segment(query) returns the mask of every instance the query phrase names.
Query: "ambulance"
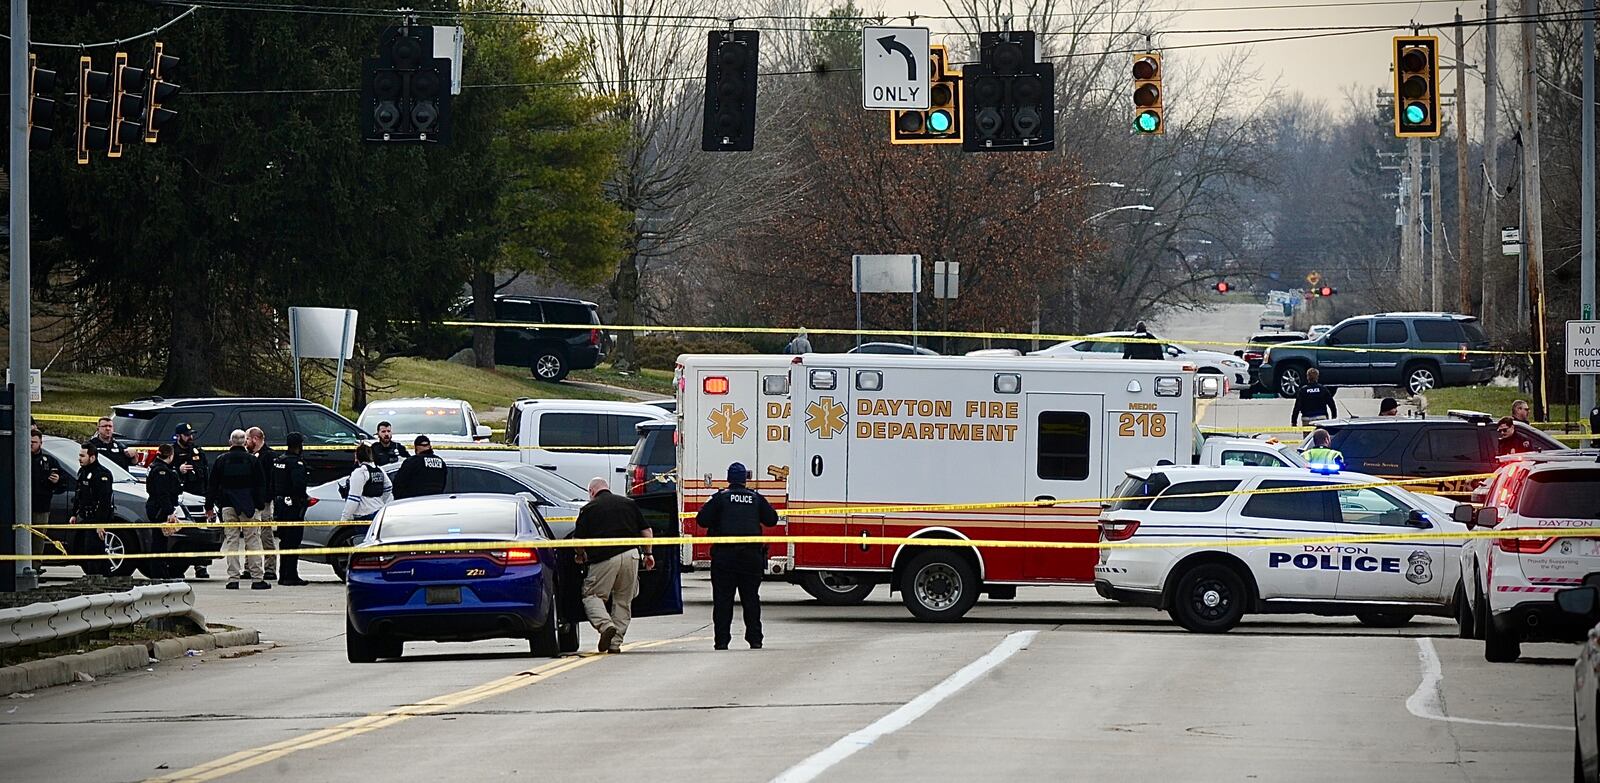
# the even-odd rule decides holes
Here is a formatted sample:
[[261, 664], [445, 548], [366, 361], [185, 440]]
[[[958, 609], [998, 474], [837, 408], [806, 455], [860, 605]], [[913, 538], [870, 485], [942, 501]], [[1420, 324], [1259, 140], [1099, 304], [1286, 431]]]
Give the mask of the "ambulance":
[[[828, 578], [855, 584], [862, 599], [876, 584], [888, 584], [917, 618], [939, 621], [958, 620], [983, 594], [1011, 599], [1019, 585], [1093, 584], [1097, 549], [980, 548], [961, 544], [970, 540], [1097, 541], [1101, 499], [1113, 493], [1129, 467], [1189, 463], [1194, 459], [1196, 399], [1223, 394], [1221, 377], [1197, 374], [1195, 366], [1176, 361], [1072, 359], [1040, 357], [929, 357], [860, 354], [795, 356], [789, 375], [792, 401], [791, 456], [786, 499], [788, 532], [796, 536], [928, 538], [949, 541], [949, 545], [795, 544], [791, 550], [793, 575], [798, 580]], [[981, 509], [907, 510], [906, 505], [996, 504]], [[1060, 501], [1037, 506], [1027, 501]]]
[[[694, 523], [693, 516], [713, 494], [727, 486], [726, 473], [731, 462], [743, 463], [751, 473], [746, 485], [762, 494], [781, 514], [786, 507], [790, 452], [790, 418], [789, 373], [793, 355], [679, 355], [675, 370], [678, 455], [678, 507], [683, 517], [681, 528], [685, 536], [701, 536], [705, 532]], [[769, 545], [768, 576], [782, 578], [789, 574], [791, 560], [787, 544]], [[709, 543], [689, 546], [681, 559], [703, 569], [709, 566]], [[780, 524], [767, 533], [781, 536], [788, 531], [780, 516]]]

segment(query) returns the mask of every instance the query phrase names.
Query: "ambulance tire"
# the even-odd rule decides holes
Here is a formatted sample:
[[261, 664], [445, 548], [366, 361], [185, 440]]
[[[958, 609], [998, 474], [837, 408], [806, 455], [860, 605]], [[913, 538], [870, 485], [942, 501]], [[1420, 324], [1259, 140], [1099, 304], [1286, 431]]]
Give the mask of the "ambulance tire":
[[1475, 613], [1467, 599], [1464, 583], [1458, 583], [1455, 599], [1455, 611], [1458, 628], [1458, 638], [1467, 639], [1474, 638], [1474, 627]]
[[1371, 612], [1367, 613], [1360, 613], [1356, 615], [1358, 621], [1363, 625], [1374, 628], [1396, 628], [1405, 626], [1411, 622], [1414, 614], [1404, 612], [1390, 613]]
[[919, 554], [912, 558], [902, 573], [900, 591], [904, 605], [918, 619], [941, 622], [955, 621], [965, 615], [977, 601], [982, 588], [973, 565], [963, 554], [948, 549], [934, 549]]
[[1498, 629], [1491, 618], [1484, 629], [1484, 638], [1485, 644], [1484, 653], [1486, 662], [1499, 663], [1514, 663], [1520, 656], [1520, 641], [1514, 634]]
[[863, 580], [845, 572], [803, 571], [800, 578], [800, 586], [821, 604], [829, 606], [852, 606], [862, 604], [875, 588], [875, 583]]
[[1173, 620], [1189, 631], [1200, 633], [1222, 633], [1230, 630], [1240, 622], [1250, 601], [1248, 588], [1236, 570], [1221, 563], [1202, 563], [1187, 570], [1179, 579], [1169, 612]]

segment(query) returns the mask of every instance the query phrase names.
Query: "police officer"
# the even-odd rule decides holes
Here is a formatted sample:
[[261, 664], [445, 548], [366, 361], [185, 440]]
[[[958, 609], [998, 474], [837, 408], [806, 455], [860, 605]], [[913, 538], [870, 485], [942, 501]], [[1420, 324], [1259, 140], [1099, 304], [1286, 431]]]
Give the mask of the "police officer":
[[1166, 358], [1161, 345], [1155, 341], [1155, 336], [1151, 334], [1144, 321], [1138, 321], [1131, 339], [1139, 342], [1124, 342], [1123, 359], [1140, 359], [1161, 360]]
[[[746, 640], [752, 649], [762, 649], [763, 634], [760, 616], [759, 588], [767, 563], [766, 545], [759, 543], [715, 544], [711, 547], [711, 576], [713, 595], [714, 649], [727, 650], [730, 640], [735, 590], [743, 610]], [[727, 473], [728, 487], [712, 496], [697, 513], [696, 521], [711, 537], [760, 536], [764, 527], [774, 527], [778, 520], [777, 512], [763, 496], [745, 486], [749, 473], [743, 464], [736, 462], [730, 465]]]
[[125, 444], [115, 438], [113, 420], [108, 417], [99, 417], [97, 424], [97, 433], [85, 444], [97, 452], [97, 458], [107, 458], [125, 469], [131, 465], [132, 461]]
[[446, 486], [447, 466], [443, 459], [433, 453], [430, 438], [426, 435], [418, 435], [414, 441], [415, 454], [406, 458], [394, 475], [393, 482], [395, 499], [443, 494]]
[[1302, 419], [1308, 424], [1324, 418], [1332, 418], [1337, 415], [1334, 399], [1335, 390], [1331, 387], [1326, 387], [1320, 384], [1320, 372], [1316, 367], [1306, 371], [1306, 381], [1296, 393], [1294, 406], [1291, 415], [1291, 426], [1297, 426]]
[[379, 467], [403, 460], [409, 456], [403, 445], [393, 441], [392, 425], [387, 420], [379, 423], [377, 430], [378, 440], [372, 445], [373, 460], [374, 464]]
[[[161, 524], [177, 524], [175, 513], [179, 505], [182, 490], [180, 477], [173, 465], [175, 454], [174, 444], [164, 443], [158, 447], [156, 460], [151, 463], [146, 481], [147, 499], [145, 510], [147, 522]], [[170, 551], [166, 540], [169, 536], [157, 529], [151, 536], [154, 549], [158, 551]], [[176, 563], [171, 570], [174, 576], [180, 576], [185, 565]]]
[[[80, 466], [72, 515], [68, 524], [83, 525], [98, 525], [114, 521], [113, 481], [110, 472], [98, 462], [100, 451], [89, 441], [80, 446], [79, 462]], [[69, 547], [74, 555], [104, 555], [105, 549], [98, 530], [74, 531]], [[103, 560], [84, 561], [83, 568], [86, 574], [105, 573], [107, 563]]]
[[1518, 432], [1515, 419], [1509, 415], [1498, 420], [1497, 425], [1497, 451], [1500, 456], [1538, 451], [1539, 449], [1529, 438]]
[[[303, 435], [298, 432], [290, 432], [286, 438], [285, 454], [277, 458], [271, 469], [273, 475], [270, 482], [274, 489], [274, 519], [279, 522], [304, 522], [308, 497], [307, 471], [301, 457], [303, 449]], [[298, 575], [298, 555], [289, 553], [296, 551], [302, 543], [304, 528], [298, 525], [286, 525], [278, 527], [277, 538], [280, 546], [286, 553], [280, 556], [279, 586], [302, 586], [309, 584]]]
[[[33, 428], [30, 435], [30, 457], [33, 488], [31, 515], [31, 525], [48, 524], [53, 494], [65, 492], [67, 488], [61, 480], [61, 472], [42, 450], [42, 434], [37, 428]], [[40, 534], [33, 534], [34, 544], [32, 551], [36, 554], [48, 553], [47, 540]], [[35, 563], [35, 572], [43, 575], [44, 569]]]
[[1330, 448], [1331, 434], [1325, 429], [1318, 428], [1312, 432], [1312, 447], [1304, 452], [1304, 457], [1314, 471], [1328, 473], [1338, 472], [1344, 465], [1344, 457], [1340, 451]]
[[[181, 423], [176, 426], [173, 437], [174, 456], [173, 465], [180, 479], [182, 491], [203, 497], [206, 493], [209, 474], [209, 465], [203, 449], [195, 443], [195, 432], [189, 423]], [[195, 579], [209, 579], [207, 567], [202, 563], [194, 563]]]

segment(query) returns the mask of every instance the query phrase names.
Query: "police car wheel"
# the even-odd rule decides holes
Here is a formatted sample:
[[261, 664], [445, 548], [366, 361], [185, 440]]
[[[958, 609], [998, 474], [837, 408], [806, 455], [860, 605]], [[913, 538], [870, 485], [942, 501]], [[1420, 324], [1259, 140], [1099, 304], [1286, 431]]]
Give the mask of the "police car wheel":
[[800, 578], [800, 586], [821, 604], [831, 606], [845, 606], [858, 605], [865, 601], [876, 585], [869, 581], [865, 581], [856, 575], [845, 572], [813, 571], [804, 571]]
[[371, 663], [377, 660], [378, 654], [376, 640], [358, 632], [347, 617], [346, 639], [347, 659], [350, 663]]
[[1520, 640], [1513, 634], [1506, 631], [1499, 630], [1491, 618], [1484, 629], [1484, 638], [1485, 644], [1484, 653], [1486, 662], [1503, 663], [1513, 663], [1520, 657]]
[[106, 570], [111, 576], [124, 577], [133, 575], [140, 560], [124, 558], [125, 554], [139, 553], [138, 537], [129, 530], [125, 536], [124, 531], [114, 530], [106, 530], [102, 537], [105, 554], [112, 557], [106, 561]]
[[1455, 599], [1456, 617], [1458, 628], [1458, 638], [1467, 639], [1474, 639], [1474, 613], [1466, 598], [1466, 591], [1464, 583], [1458, 583]]
[[919, 619], [937, 621], [953, 621], [963, 616], [977, 601], [980, 588], [975, 571], [969, 561], [959, 554], [946, 550], [933, 550], [916, 555], [903, 571], [901, 589], [902, 601], [911, 613]]
[[1189, 631], [1203, 633], [1219, 633], [1229, 631], [1242, 619], [1248, 599], [1248, 590], [1237, 572], [1227, 566], [1215, 563], [1206, 563], [1191, 568], [1181, 576], [1169, 613], [1173, 620]]
[[548, 612], [544, 624], [529, 637], [530, 649], [530, 655], [534, 657], [560, 657], [562, 652], [559, 638], [555, 614], [553, 609]]
[[[329, 554], [327, 558], [337, 577], [342, 581], [348, 581], [348, 554]], [[354, 547], [361, 537], [361, 533], [354, 531], [349, 531], [336, 535], [329, 545], [330, 547], [339, 548]]]
[[1373, 613], [1357, 613], [1356, 618], [1363, 625], [1375, 628], [1393, 628], [1402, 627], [1410, 623], [1413, 617], [1412, 613], [1401, 612], [1389, 613]]
[[1487, 600], [1483, 594], [1482, 587], [1475, 581], [1475, 592], [1476, 598], [1473, 605], [1474, 623], [1472, 639], [1483, 640], [1489, 623]]

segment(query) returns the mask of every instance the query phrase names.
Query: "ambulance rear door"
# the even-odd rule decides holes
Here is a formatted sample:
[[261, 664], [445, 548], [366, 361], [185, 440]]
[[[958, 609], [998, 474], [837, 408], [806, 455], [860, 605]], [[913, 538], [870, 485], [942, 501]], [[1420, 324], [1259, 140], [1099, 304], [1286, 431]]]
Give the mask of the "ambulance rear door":
[[706, 482], [725, 482], [727, 469], [732, 462], [744, 463], [753, 475], [757, 472], [757, 445], [762, 436], [757, 421], [760, 415], [760, 376], [756, 369], [702, 368], [695, 369], [693, 378], [688, 380], [699, 389], [696, 421], [684, 421], [685, 428], [692, 428], [692, 433], [685, 433], [684, 438], [694, 437], [695, 445], [692, 457], [694, 464], [685, 466], [691, 473], [683, 478], [694, 478]]
[[[851, 370], [845, 366], [829, 366], [820, 360], [816, 363], [796, 364], [790, 372], [792, 401], [791, 458], [788, 488], [790, 510], [798, 512], [817, 507], [836, 507], [845, 505], [849, 498], [847, 483], [851, 434]], [[796, 569], [837, 569], [847, 567], [846, 547], [839, 544], [796, 544], [793, 549]], [[836, 513], [820, 516], [803, 513], [789, 516], [789, 534], [799, 536], [808, 535], [847, 536], [848, 514]]]
[[[1027, 500], [1063, 500], [1101, 497], [1105, 470], [1101, 457], [1107, 435], [1101, 423], [1105, 396], [1098, 394], [1061, 393], [1026, 393], [1024, 492]], [[1093, 549], [1028, 549], [1023, 574], [1027, 581], [1091, 580], [1098, 553]], [[1040, 506], [1027, 509], [1026, 526], [1031, 540], [1057, 541], [1094, 538], [1087, 531], [1096, 518], [1069, 506]]]

